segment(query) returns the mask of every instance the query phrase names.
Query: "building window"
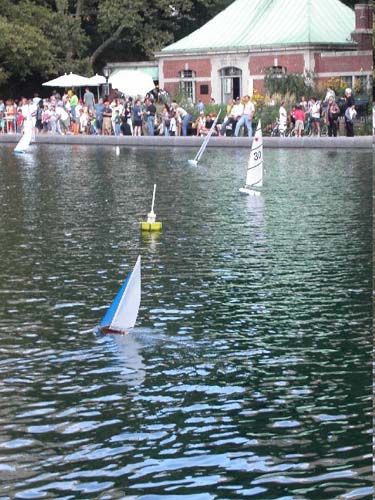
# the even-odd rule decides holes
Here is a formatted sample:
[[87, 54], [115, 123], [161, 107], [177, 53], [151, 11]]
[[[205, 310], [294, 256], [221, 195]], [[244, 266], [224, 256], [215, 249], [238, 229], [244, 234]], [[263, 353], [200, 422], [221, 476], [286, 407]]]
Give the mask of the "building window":
[[286, 67], [280, 66], [272, 66], [268, 68], [267, 73], [271, 76], [276, 77], [286, 75], [287, 71]]
[[221, 80], [221, 103], [227, 103], [236, 98], [242, 96], [242, 70], [238, 68], [234, 67], [226, 67], [219, 70], [219, 76]]
[[345, 82], [347, 86], [351, 88], [352, 86], [353, 81], [352, 80], [352, 76], [341, 76], [338, 78]]
[[203, 95], [208, 95], [209, 93], [209, 86], [205, 84], [201, 85], [200, 86], [200, 94]]
[[180, 78], [179, 87], [180, 92], [187, 98], [191, 99], [193, 103], [194, 101], [195, 103], [195, 72], [191, 70], [184, 70], [179, 73]]
[[368, 91], [368, 87], [367, 76], [362, 74], [360, 75], [355, 75], [354, 77], [354, 81], [352, 86], [355, 92], [355, 93], [359, 94], [360, 93], [364, 93]]

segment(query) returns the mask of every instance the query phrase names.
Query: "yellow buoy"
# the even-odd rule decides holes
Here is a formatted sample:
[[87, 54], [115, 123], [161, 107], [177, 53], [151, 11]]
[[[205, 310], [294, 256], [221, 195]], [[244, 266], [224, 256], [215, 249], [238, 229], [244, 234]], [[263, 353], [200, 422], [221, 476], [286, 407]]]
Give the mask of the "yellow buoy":
[[154, 205], [156, 188], [156, 184], [154, 184], [152, 203], [151, 211], [148, 213], [147, 218], [147, 222], [142, 221], [140, 224], [141, 231], [160, 231], [162, 228], [162, 223], [156, 221], [156, 215], [153, 210]]
[[155, 222], [151, 223], [147, 222], [140, 222], [141, 230], [144, 231], [158, 231], [162, 229], [162, 222]]

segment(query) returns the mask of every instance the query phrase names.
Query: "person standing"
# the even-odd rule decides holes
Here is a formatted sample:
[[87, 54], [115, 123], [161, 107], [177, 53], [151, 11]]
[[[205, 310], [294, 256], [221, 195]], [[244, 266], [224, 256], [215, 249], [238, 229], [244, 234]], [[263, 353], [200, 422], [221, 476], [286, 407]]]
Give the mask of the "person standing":
[[108, 100], [104, 103], [104, 107], [102, 115], [103, 115], [103, 127], [102, 131], [103, 135], [112, 135], [112, 109]]
[[175, 110], [177, 114], [177, 119], [181, 119], [181, 128], [182, 136], [187, 136], [187, 133], [189, 122], [192, 121], [192, 116], [183, 108], [179, 106], [178, 106], [176, 110]]
[[72, 90], [67, 93], [71, 92], [71, 95], [69, 101], [70, 104], [71, 120], [73, 131], [75, 134], [78, 133], [78, 123], [79, 119], [77, 116], [76, 109], [79, 103], [78, 97], [73, 90]]
[[241, 127], [245, 125], [247, 129], [249, 138], [252, 137], [252, 119], [255, 113], [255, 106], [251, 101], [249, 95], [244, 96], [244, 104], [242, 114], [239, 118], [237, 122], [234, 134], [235, 137], [238, 137]]
[[70, 123], [70, 118], [68, 113], [64, 108], [62, 104], [58, 104], [56, 108], [56, 115], [58, 122], [57, 131], [62, 135], [68, 134], [69, 133]]
[[301, 105], [297, 105], [294, 113], [295, 119], [295, 132], [297, 137], [301, 137], [302, 135], [302, 131], [304, 130], [305, 114], [305, 113]]
[[149, 134], [150, 136], [154, 136], [154, 127], [156, 111], [156, 108], [151, 99], [147, 99], [145, 113], [147, 117], [147, 121]]
[[326, 117], [327, 115], [328, 135], [330, 137], [337, 137], [338, 124], [338, 120], [340, 112], [339, 106], [337, 104], [332, 96], [331, 95], [328, 99], [328, 103]]
[[344, 112], [344, 116], [346, 129], [346, 136], [349, 137], [353, 137], [354, 135], [354, 125], [353, 121], [354, 115], [350, 110], [354, 110], [355, 114], [356, 114], [354, 106], [355, 106], [355, 101], [350, 88], [346, 88], [344, 96], [345, 100]]
[[120, 136], [121, 134], [121, 126], [122, 120], [118, 108], [116, 111], [115, 109], [114, 126], [114, 132], [115, 136]]
[[94, 94], [90, 91], [88, 87], [85, 90], [85, 92], [83, 98], [84, 104], [87, 108], [89, 113], [92, 112], [94, 112], [95, 103], [95, 99]]
[[141, 136], [142, 134], [142, 119], [143, 111], [142, 113], [141, 103], [139, 99], [137, 99], [133, 108], [134, 128], [133, 132], [134, 136]]
[[130, 132], [130, 134], [125, 134], [124, 132], [124, 135], [133, 135], [133, 123], [132, 118], [133, 114], [132, 105], [132, 101], [130, 97], [126, 102], [124, 108], [124, 117], [127, 125], [128, 125]]
[[205, 111], [205, 107], [202, 101], [200, 100], [202, 99], [199, 99], [197, 104], [197, 108], [199, 115], [200, 113]]
[[100, 134], [102, 133], [103, 123], [103, 111], [105, 107], [103, 102], [103, 98], [99, 98], [98, 102], [95, 106], [95, 125], [96, 131], [99, 135]]
[[310, 111], [312, 130], [313, 134], [315, 131], [317, 136], [320, 136], [320, 103], [315, 97], [311, 97], [311, 106]]
[[162, 121], [164, 130], [164, 134], [165, 136], [169, 136], [170, 122], [170, 110], [168, 104], [165, 103], [163, 107], [162, 114]]

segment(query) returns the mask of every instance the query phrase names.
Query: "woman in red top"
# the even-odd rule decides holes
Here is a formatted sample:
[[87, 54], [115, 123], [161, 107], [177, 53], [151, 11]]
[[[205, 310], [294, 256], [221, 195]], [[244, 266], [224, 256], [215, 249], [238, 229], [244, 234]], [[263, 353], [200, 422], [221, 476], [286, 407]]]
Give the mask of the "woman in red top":
[[304, 129], [305, 115], [305, 113], [301, 106], [299, 105], [300, 106], [296, 106], [296, 108], [294, 112], [295, 122], [295, 129], [297, 137], [301, 137], [302, 133]]

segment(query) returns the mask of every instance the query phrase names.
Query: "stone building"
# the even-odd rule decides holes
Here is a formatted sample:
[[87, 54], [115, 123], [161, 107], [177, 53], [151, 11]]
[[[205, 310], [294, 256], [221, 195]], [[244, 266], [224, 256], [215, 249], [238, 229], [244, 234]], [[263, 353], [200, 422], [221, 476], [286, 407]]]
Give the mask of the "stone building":
[[232, 98], [264, 89], [264, 78], [267, 72], [284, 73], [313, 74], [316, 81], [325, 81], [334, 76], [345, 80], [351, 88], [356, 78], [361, 80], [363, 88], [370, 89], [372, 70], [372, 4], [357, 4], [354, 11], [338, 0], [237, 0], [199, 29], [155, 54], [159, 64], [159, 85], [172, 94], [182, 90], [195, 102], [199, 99], [206, 103], [212, 98], [217, 102], [226, 102]]

